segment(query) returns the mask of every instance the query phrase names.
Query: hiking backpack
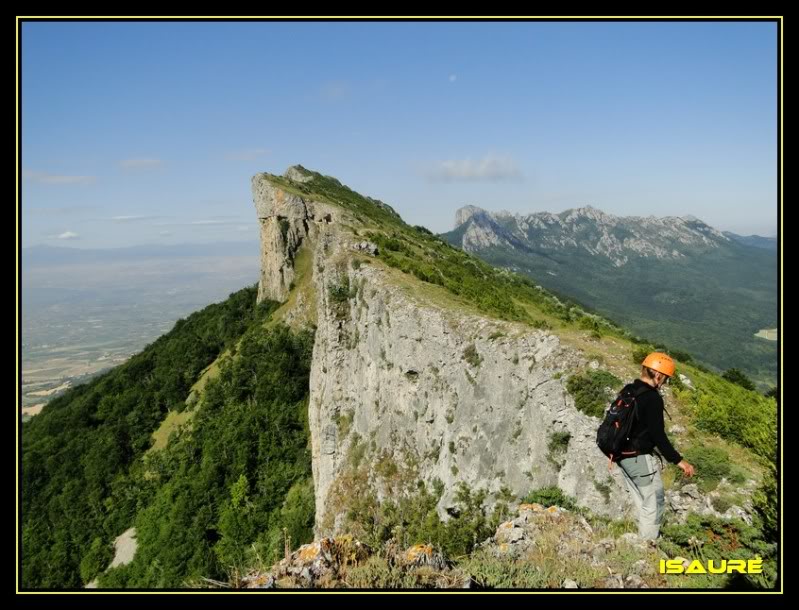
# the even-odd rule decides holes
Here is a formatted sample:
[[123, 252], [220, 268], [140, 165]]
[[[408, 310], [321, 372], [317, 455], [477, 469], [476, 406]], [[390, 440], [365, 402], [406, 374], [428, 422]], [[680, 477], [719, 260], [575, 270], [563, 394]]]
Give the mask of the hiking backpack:
[[634, 421], [638, 415], [638, 409], [637, 398], [644, 393], [655, 389], [648, 386], [636, 388], [631, 384], [624, 387], [606, 410], [604, 419], [597, 432], [597, 444], [601, 451], [608, 457], [611, 462], [617, 461], [625, 457], [637, 455], [637, 451], [632, 448], [633, 440], [630, 435]]

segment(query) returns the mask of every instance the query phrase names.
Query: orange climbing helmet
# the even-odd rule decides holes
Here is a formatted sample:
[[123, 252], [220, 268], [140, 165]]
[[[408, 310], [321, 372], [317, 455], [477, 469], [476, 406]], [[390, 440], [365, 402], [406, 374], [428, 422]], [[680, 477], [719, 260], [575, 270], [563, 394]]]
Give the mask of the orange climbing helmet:
[[653, 352], [646, 357], [642, 363], [643, 366], [671, 377], [674, 375], [675, 369], [675, 365], [673, 359], [665, 353], [659, 352]]

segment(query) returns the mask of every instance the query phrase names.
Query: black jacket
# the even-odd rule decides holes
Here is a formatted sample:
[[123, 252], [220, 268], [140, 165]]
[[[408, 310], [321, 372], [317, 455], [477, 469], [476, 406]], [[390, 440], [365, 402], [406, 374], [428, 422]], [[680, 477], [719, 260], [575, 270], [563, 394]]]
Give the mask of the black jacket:
[[[644, 454], [653, 453], [656, 447], [660, 453], [667, 461], [676, 464], [682, 460], [682, 456], [674, 449], [665, 432], [664, 425], [664, 405], [662, 397], [656, 389], [652, 387], [652, 391], [645, 391], [637, 397], [637, 414], [632, 425], [630, 437], [633, 442], [633, 448]], [[640, 389], [648, 386], [642, 380], [636, 379], [631, 385], [633, 390]]]

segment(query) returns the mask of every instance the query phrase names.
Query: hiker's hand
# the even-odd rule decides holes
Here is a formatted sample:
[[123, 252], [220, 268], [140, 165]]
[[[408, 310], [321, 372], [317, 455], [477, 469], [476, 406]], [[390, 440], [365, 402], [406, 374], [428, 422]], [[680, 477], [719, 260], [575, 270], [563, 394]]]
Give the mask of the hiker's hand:
[[691, 478], [694, 474], [694, 467], [690, 464], [684, 460], [681, 460], [677, 465], [683, 472], [685, 476]]

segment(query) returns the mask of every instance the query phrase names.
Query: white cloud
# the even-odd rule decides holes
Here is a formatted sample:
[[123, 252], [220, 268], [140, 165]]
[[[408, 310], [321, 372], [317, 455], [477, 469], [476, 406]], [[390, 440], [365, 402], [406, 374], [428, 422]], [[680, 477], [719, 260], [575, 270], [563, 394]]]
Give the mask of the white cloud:
[[120, 161], [119, 164], [122, 169], [130, 170], [143, 169], [153, 169], [161, 167], [163, 164], [162, 160], [155, 158], [133, 158]]
[[474, 160], [469, 158], [457, 160], [447, 160], [436, 163], [427, 173], [428, 179], [435, 181], [504, 181], [521, 179], [522, 174], [514, 160], [509, 157], [486, 155], [482, 159]]
[[60, 175], [50, 174], [45, 172], [25, 170], [22, 177], [31, 181], [42, 184], [87, 184], [95, 182], [95, 176]]
[[51, 239], [70, 240], [75, 239], [79, 239], [79, 235], [77, 233], [70, 231], [66, 231], [56, 235], [52, 235], [48, 237]]

